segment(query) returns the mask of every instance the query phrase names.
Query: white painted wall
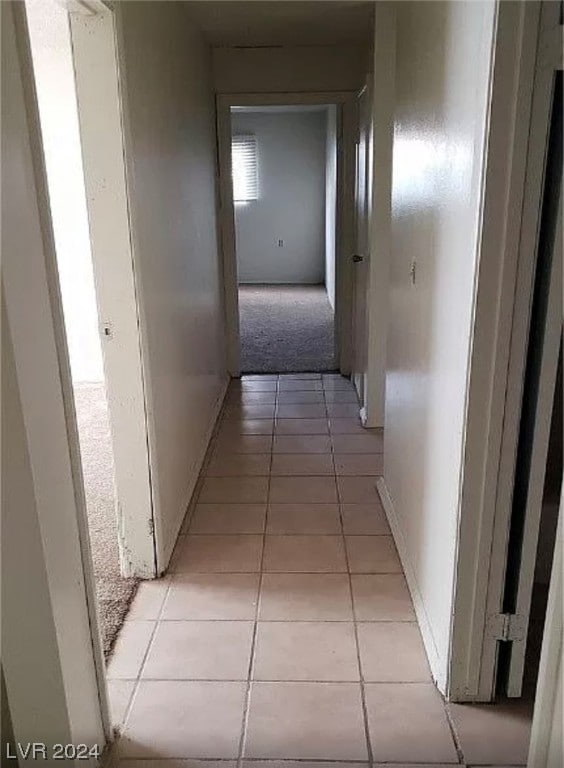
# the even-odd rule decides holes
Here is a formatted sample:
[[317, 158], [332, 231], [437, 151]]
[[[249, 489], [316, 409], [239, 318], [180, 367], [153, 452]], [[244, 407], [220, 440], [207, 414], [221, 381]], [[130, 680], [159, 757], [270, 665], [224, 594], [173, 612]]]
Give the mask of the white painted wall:
[[257, 141], [258, 165], [258, 200], [235, 205], [236, 243], [239, 283], [274, 283], [315, 284], [324, 283], [325, 211], [325, 147], [326, 119], [324, 111], [287, 111], [232, 112], [232, 134], [253, 134]]
[[[398, 3], [397, 9], [396, 101], [394, 131], [392, 201], [392, 234], [386, 392], [385, 480], [394, 508], [400, 549], [411, 581], [434, 675], [443, 691], [446, 682], [458, 530], [458, 516], [469, 352], [472, 332], [474, 284], [477, 266], [478, 222], [491, 49], [495, 10], [494, 2]], [[415, 285], [409, 273], [415, 260]]]
[[103, 368], [93, 276], [79, 131], [71, 46], [67, 13], [63, 5], [43, 0], [26, 0], [46, 164], [49, 183], [49, 193], [72, 374], [74, 382], [103, 381]]
[[217, 47], [213, 49], [213, 76], [216, 92], [223, 93], [291, 92], [336, 91], [357, 90], [362, 87], [366, 69], [367, 49], [360, 45], [336, 45], [332, 46], [264, 47], [254, 48]]
[[117, 3], [123, 48], [122, 75], [124, 79], [128, 117], [130, 182], [135, 258], [143, 337], [159, 570], [165, 569], [194, 486], [227, 380], [225, 365], [222, 290], [216, 216], [216, 148], [213, 94], [211, 84], [209, 49], [191, 28], [184, 7], [179, 3]]
[[[2, 662], [14, 734], [17, 741], [80, 743], [104, 745], [106, 739], [101, 708], [105, 690], [99, 691], [96, 669], [103, 663], [96, 637], [96, 622], [92, 590], [84, 575], [83, 563], [88, 554], [84, 500], [80, 493], [80, 472], [69, 369], [57, 290], [56, 268], [42, 163], [38, 117], [31, 96], [33, 92], [31, 62], [23, 27], [23, 3], [1, 3], [2, 55], [2, 440], [10, 448], [2, 453]], [[14, 18], [17, 13], [19, 22], [17, 42]], [[50, 759], [42, 764], [53, 767], [58, 762]]]
[[325, 176], [325, 282], [328, 298], [332, 308], [335, 309], [336, 247], [337, 184], [337, 114], [335, 105], [327, 107], [326, 118]]

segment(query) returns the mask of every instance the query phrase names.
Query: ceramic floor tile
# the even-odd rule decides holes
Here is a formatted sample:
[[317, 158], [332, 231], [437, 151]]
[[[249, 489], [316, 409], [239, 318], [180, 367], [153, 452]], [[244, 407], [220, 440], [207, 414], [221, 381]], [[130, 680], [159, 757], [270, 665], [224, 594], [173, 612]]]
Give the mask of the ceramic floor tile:
[[215, 444], [213, 451], [213, 455], [238, 453], [243, 454], [257, 454], [270, 452], [272, 445], [272, 435], [244, 435], [236, 434], [234, 435], [226, 435], [220, 436]]
[[111, 720], [113, 726], [120, 729], [122, 728], [135, 685], [135, 681], [131, 680], [116, 680], [107, 680]]
[[188, 531], [193, 534], [258, 534], [264, 531], [266, 512], [266, 504], [198, 504], [195, 509], [193, 517]]
[[371, 454], [383, 452], [383, 439], [382, 435], [376, 432], [369, 432], [363, 429], [363, 434], [332, 434], [333, 449], [336, 454]]
[[360, 408], [359, 403], [336, 403], [328, 402], [326, 407], [329, 417], [338, 418], [354, 418], [358, 416]]
[[221, 760], [217, 761], [209, 760], [181, 759], [183, 758], [167, 759], [119, 759], [118, 768], [237, 768], [237, 760]]
[[328, 434], [328, 424], [327, 419], [322, 418], [314, 419], [309, 419], [281, 418], [276, 420], [275, 434], [280, 435], [309, 435]]
[[167, 620], [254, 620], [257, 607], [259, 587], [259, 574], [229, 574], [178, 574], [172, 576], [171, 587], [163, 610], [162, 619]]
[[392, 536], [379, 535], [375, 536], [346, 536], [346, 546], [350, 573], [403, 573], [401, 565]]
[[285, 536], [267, 535], [265, 541], [263, 568], [264, 572], [311, 572], [324, 572], [329, 573], [346, 572], [347, 568], [342, 536], [317, 536], [313, 535], [305, 536]]
[[326, 403], [345, 403], [343, 404], [352, 403], [358, 405], [358, 398], [356, 392], [353, 390], [348, 389], [344, 390], [336, 390], [326, 389], [324, 394]]
[[248, 722], [244, 751], [244, 757], [343, 760], [360, 760], [368, 758], [363, 719], [360, 689], [359, 684], [341, 683], [269, 683], [253, 682], [251, 688]]
[[347, 390], [354, 391], [354, 387], [350, 379], [343, 377], [338, 378], [330, 379], [323, 379], [323, 386], [326, 391]]
[[374, 476], [383, 474], [383, 454], [369, 454], [335, 454], [334, 458], [336, 474], [346, 476]]
[[255, 572], [260, 570], [263, 539], [262, 535], [189, 535], [183, 544], [174, 563], [174, 571], [180, 573], [248, 572]]
[[260, 680], [281, 681], [359, 681], [359, 673], [354, 626], [352, 622], [320, 622], [258, 622], [253, 673], [253, 679]]
[[323, 391], [323, 386], [321, 380], [301, 379], [281, 379], [279, 383], [279, 392], [292, 391]]
[[316, 454], [310, 453], [298, 454], [280, 453], [273, 456], [271, 471], [272, 475], [285, 476], [291, 476], [304, 475], [308, 476], [323, 475], [334, 475], [333, 459], [331, 454]]
[[363, 677], [366, 682], [432, 682], [429, 668], [419, 629], [416, 623], [400, 622], [372, 622], [370, 623], [358, 623], [357, 627], [360, 658]]
[[291, 418], [308, 418], [312, 419], [321, 418], [326, 418], [327, 414], [324, 404], [278, 404], [276, 411], [276, 416], [278, 419]]
[[127, 616], [127, 620], [155, 620], [159, 618], [160, 612], [164, 603], [170, 582], [170, 577], [166, 576], [158, 579], [142, 581], [139, 585], [137, 591], [128, 611]]
[[322, 380], [322, 374], [317, 372], [306, 372], [304, 373], [291, 373], [287, 374], [283, 373], [278, 375], [278, 379], [281, 381], [296, 380]]
[[263, 621], [348, 621], [352, 619], [352, 608], [348, 575], [342, 574], [283, 574], [263, 573], [259, 610], [259, 619]]
[[[394, 762], [393, 764], [387, 763], [372, 763], [372, 768], [453, 768], [453, 763], [439, 763], [433, 762], [432, 764], [428, 763], [398, 763]], [[466, 768], [463, 766], [459, 766], [459, 768]], [[505, 768], [512, 768], [510, 767], [502, 767]]]
[[334, 503], [338, 501], [335, 479], [331, 477], [297, 477], [271, 477], [269, 503]]
[[245, 702], [246, 684], [237, 682], [147, 681], [142, 681], [139, 685], [124, 734], [120, 742], [120, 755], [131, 757], [153, 757], [158, 754], [161, 758], [193, 757], [202, 758], [237, 758]]
[[415, 621], [415, 615], [404, 575], [394, 574], [379, 574], [377, 575], [355, 575], [351, 577], [355, 613], [357, 621]]
[[339, 496], [341, 503], [374, 503], [379, 497], [376, 488], [376, 477], [350, 477], [338, 476], [337, 481]]
[[378, 500], [370, 504], [341, 504], [341, 515], [343, 523], [343, 529], [345, 534], [354, 535], [374, 535], [389, 534], [390, 531], [386, 516], [380, 501]]
[[275, 412], [275, 403], [242, 403], [240, 404], [228, 404], [226, 408], [224, 418], [229, 421], [236, 419], [242, 420], [245, 419], [273, 419]]
[[228, 392], [226, 399], [227, 405], [233, 404], [264, 405], [273, 405], [276, 403], [277, 393], [274, 391], [265, 392], [261, 391], [236, 390]]
[[268, 475], [270, 468], [271, 457], [270, 453], [253, 454], [247, 453], [235, 453], [231, 454], [221, 453], [213, 456], [206, 471], [206, 475], [210, 477], [229, 477], [252, 476], [264, 476]]
[[498, 764], [503, 765], [525, 765], [527, 761], [532, 713], [530, 706], [520, 701], [481, 705], [467, 704], [449, 704], [448, 708], [467, 764], [482, 765]]
[[346, 765], [341, 762], [321, 761], [323, 762], [313, 761], [305, 761], [301, 760], [297, 761], [285, 760], [257, 760], [247, 761], [243, 760], [242, 764], [242, 768], [368, 768], [368, 763], [354, 762], [347, 762]]
[[255, 392], [269, 392], [276, 391], [278, 385], [276, 380], [242, 380], [240, 384], [240, 389], [244, 391]]
[[209, 477], [204, 480], [198, 499], [198, 503], [261, 503], [267, 501], [268, 483], [268, 477], [235, 477], [223, 478]]
[[293, 404], [319, 404], [323, 405], [325, 402], [324, 393], [321, 391], [301, 391], [281, 391], [278, 395], [278, 402], [280, 405]]
[[143, 679], [178, 680], [195, 679], [204, 680], [246, 680], [248, 675], [254, 624], [250, 621], [162, 621], [158, 626], [142, 672]]
[[341, 528], [339, 513], [339, 508], [337, 504], [270, 504], [268, 509], [267, 526], [267, 533], [272, 534], [340, 534]]
[[440, 695], [432, 683], [414, 683], [386, 684], [373, 683], [365, 685], [365, 694], [370, 738], [374, 762], [395, 762], [458, 763], [458, 758]]
[[143, 620], [126, 620], [123, 625], [118, 635], [114, 649], [107, 668], [107, 679], [134, 679], [138, 676], [155, 628], [155, 622]]
[[219, 436], [244, 434], [255, 435], [265, 435], [272, 434], [274, 427], [274, 421], [271, 419], [256, 419], [235, 418], [223, 421], [219, 432]]
[[303, 454], [307, 453], [320, 454], [330, 454], [332, 450], [330, 437], [326, 435], [274, 435], [273, 453], [286, 453]]
[[329, 420], [329, 430], [331, 435], [344, 434], [352, 434], [365, 435], [367, 430], [362, 425], [359, 418], [337, 418], [331, 417]]

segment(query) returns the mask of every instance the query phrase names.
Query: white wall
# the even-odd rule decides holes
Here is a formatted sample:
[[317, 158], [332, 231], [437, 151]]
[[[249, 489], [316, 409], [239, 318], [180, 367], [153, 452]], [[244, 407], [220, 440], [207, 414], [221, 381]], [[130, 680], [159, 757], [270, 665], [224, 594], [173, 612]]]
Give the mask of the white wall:
[[135, 256], [143, 334], [159, 569], [165, 568], [190, 498], [226, 382], [221, 274], [216, 227], [216, 148], [213, 95], [211, 84], [209, 50], [191, 28], [182, 3], [130, 2], [117, 4], [123, 48], [123, 64], [130, 138], [128, 152], [131, 163], [130, 184]]
[[[57, 296], [56, 271], [42, 165], [38, 120], [32, 99], [31, 64], [21, 23], [17, 43], [14, 19], [16, 12], [23, 23], [23, 3], [1, 3], [2, 35], [2, 441], [10, 448], [2, 453], [2, 662], [14, 734], [17, 741], [99, 744], [103, 748], [105, 739], [100, 700], [94, 655], [95, 609], [86, 599], [93, 596], [83, 572], [83, 558], [88, 556], [85, 514], [79, 491], [79, 463], [76, 447], [76, 429], [72, 414], [70, 378]], [[97, 642], [97, 663], [103, 664]], [[42, 764], [52, 766], [58, 762], [50, 759]]]
[[71, 47], [67, 14], [62, 5], [44, 0], [27, 0], [28, 17], [49, 187], [49, 193], [72, 374], [74, 382], [103, 381], [103, 369], [91, 256], [75, 90]]
[[327, 108], [326, 119], [325, 192], [325, 282], [328, 298], [332, 308], [335, 309], [336, 244], [337, 187], [337, 124], [336, 107], [332, 105]]
[[316, 284], [324, 282], [325, 211], [325, 146], [326, 120], [324, 111], [252, 112], [234, 112], [231, 117], [233, 134], [254, 134], [257, 141], [259, 188], [258, 200], [235, 205], [236, 243], [239, 283], [279, 283]]
[[[440, 687], [444, 690], [447, 672], [457, 540], [461, 464], [465, 416], [468, 361], [472, 329], [483, 147], [494, 14], [494, 2], [414, 3], [397, 5], [396, 99], [394, 133], [392, 199], [392, 235], [385, 419], [385, 481], [394, 505], [400, 549], [412, 582], [429, 657]], [[415, 260], [415, 285], [409, 270]]]
[[213, 49], [213, 75], [216, 92], [223, 93], [292, 92], [321, 91], [340, 91], [357, 90], [363, 86], [368, 53], [363, 45], [336, 45], [328, 46], [267, 47], [252, 48], [218, 47]]

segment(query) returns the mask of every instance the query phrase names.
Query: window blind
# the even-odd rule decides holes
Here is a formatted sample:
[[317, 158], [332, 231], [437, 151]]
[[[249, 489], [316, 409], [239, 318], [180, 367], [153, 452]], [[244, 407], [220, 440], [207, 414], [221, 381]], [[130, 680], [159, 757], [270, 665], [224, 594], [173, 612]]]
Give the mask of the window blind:
[[246, 202], [258, 199], [258, 170], [256, 137], [252, 135], [235, 135], [232, 139], [232, 167], [234, 202]]

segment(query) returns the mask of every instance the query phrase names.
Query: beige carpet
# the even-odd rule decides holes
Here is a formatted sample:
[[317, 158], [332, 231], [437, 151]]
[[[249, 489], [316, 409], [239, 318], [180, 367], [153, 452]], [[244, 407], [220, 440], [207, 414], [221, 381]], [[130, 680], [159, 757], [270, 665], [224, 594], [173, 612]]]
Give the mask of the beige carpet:
[[120, 574], [114, 487], [113, 482], [114, 475], [108, 410], [104, 387], [101, 383], [88, 384], [76, 384], [75, 389], [75, 398], [86, 498], [89, 529], [96, 587], [99, 618], [103, 642], [104, 654], [108, 658], [116, 636], [125, 618], [128, 608], [137, 588], [138, 579], [123, 579]]
[[239, 294], [241, 369], [243, 373], [315, 372], [335, 370], [334, 329], [334, 314], [323, 286], [281, 285], [239, 285]]

